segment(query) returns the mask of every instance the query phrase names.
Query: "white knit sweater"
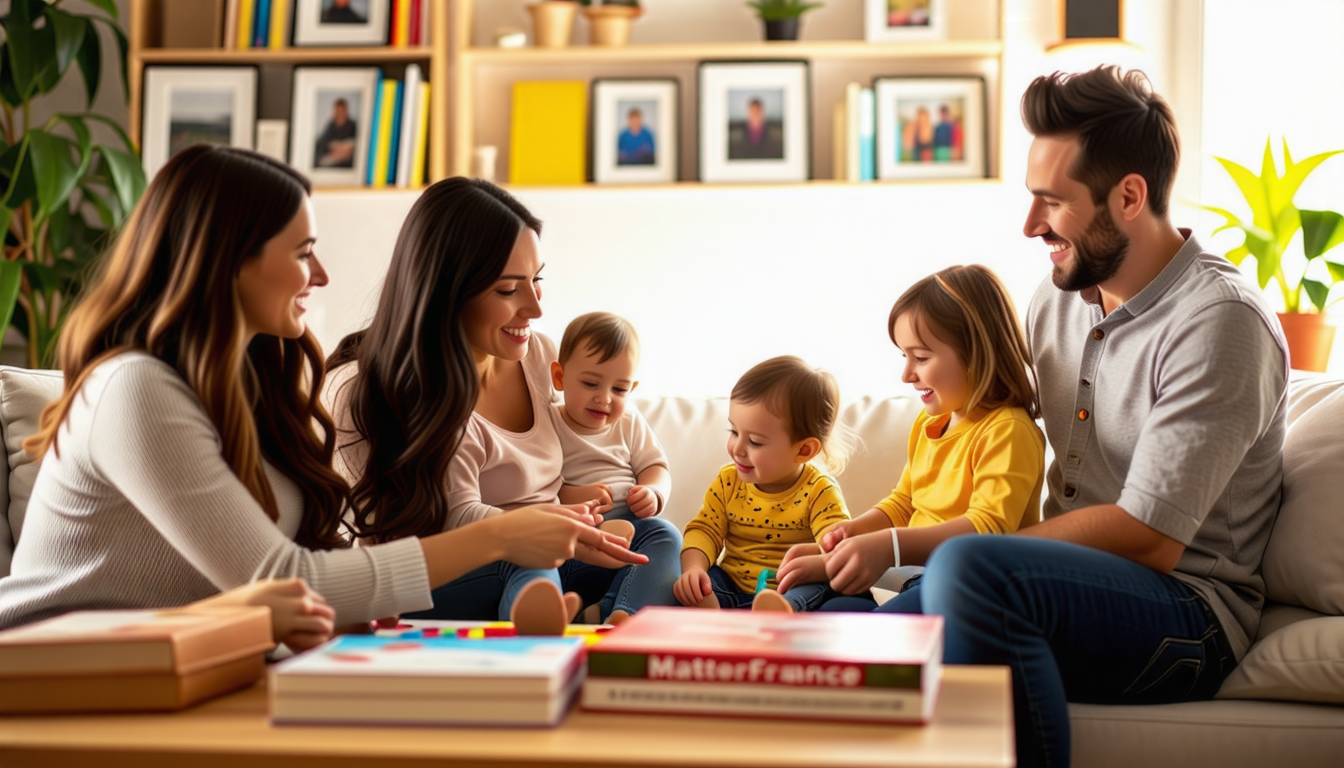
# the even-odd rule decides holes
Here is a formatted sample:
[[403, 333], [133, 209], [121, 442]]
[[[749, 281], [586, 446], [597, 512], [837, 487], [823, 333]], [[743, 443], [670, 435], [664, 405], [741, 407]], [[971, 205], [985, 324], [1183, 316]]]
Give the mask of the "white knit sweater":
[[58, 453], [50, 450], [41, 465], [8, 577], [0, 579], [0, 629], [79, 609], [144, 608], [182, 605], [260, 578], [301, 576], [336, 608], [338, 625], [429, 608], [432, 604], [424, 556], [417, 538], [382, 545], [326, 552], [308, 550], [294, 543], [304, 502], [298, 486], [269, 466], [265, 467], [277, 500], [280, 518], [273, 523], [222, 458], [220, 437], [196, 396], [171, 367], [151, 355], [136, 352], [119, 355], [99, 365], [89, 376], [58, 436]]

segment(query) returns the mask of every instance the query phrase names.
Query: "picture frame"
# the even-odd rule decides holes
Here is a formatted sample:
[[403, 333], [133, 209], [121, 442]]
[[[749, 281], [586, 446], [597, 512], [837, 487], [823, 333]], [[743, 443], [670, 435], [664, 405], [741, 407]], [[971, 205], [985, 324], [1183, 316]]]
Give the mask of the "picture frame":
[[942, 40], [947, 38], [947, 24], [948, 4], [953, 0], [865, 0], [865, 36], [868, 42], [888, 42]]
[[809, 180], [811, 173], [811, 125], [810, 64], [805, 60], [775, 59], [771, 60], [712, 60], [700, 62], [698, 69], [699, 91], [699, 174], [701, 182], [792, 182]]
[[184, 66], [152, 65], [144, 68], [141, 136], [142, 160], [147, 178], [152, 178], [174, 153], [190, 145], [203, 142], [249, 149], [254, 149], [259, 71], [257, 66]]
[[878, 180], [948, 178], [983, 178], [987, 173], [986, 103], [985, 79], [979, 76], [875, 77], [877, 176]]
[[389, 23], [391, 0], [295, 0], [293, 24], [293, 45], [297, 47], [306, 46], [386, 46], [389, 41]]
[[679, 81], [675, 78], [600, 78], [593, 81], [590, 101], [592, 110], [592, 180], [598, 184], [673, 183], [677, 181], [679, 162]]
[[369, 140], [373, 122], [375, 93], [383, 74], [378, 67], [346, 67], [300, 66], [294, 68], [290, 122], [289, 162], [293, 167], [307, 175], [315, 186], [362, 186], [365, 180], [369, 155]]

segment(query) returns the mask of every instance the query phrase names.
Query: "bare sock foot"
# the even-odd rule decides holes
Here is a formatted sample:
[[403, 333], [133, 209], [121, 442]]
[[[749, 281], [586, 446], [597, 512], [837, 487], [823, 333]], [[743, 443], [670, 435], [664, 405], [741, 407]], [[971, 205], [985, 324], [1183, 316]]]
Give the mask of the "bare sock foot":
[[703, 609], [719, 610], [721, 607], [718, 600], [717, 594], [711, 591], [698, 603], [696, 607]]
[[519, 635], [562, 635], [568, 622], [569, 608], [567, 599], [555, 584], [545, 579], [536, 579], [528, 584], [522, 589], [511, 608], [510, 617]]
[[618, 519], [603, 522], [598, 526], [602, 531], [616, 535], [624, 539], [628, 546], [633, 539], [635, 531], [633, 524], [628, 521]]
[[752, 611], [770, 611], [788, 613], [794, 613], [792, 606], [783, 595], [772, 589], [766, 589], [756, 594], [752, 606]]
[[607, 623], [614, 626], [620, 624], [629, 619], [631, 615], [627, 612], [618, 608], [612, 612], [607, 619]]

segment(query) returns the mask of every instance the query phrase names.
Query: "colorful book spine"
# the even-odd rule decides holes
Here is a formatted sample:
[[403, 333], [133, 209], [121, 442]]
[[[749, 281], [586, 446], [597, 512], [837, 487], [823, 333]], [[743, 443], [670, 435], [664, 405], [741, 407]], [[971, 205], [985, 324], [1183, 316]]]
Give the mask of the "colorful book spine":
[[379, 128], [383, 108], [382, 91], [382, 81], [375, 85], [374, 91], [370, 125], [368, 136], [368, 147], [365, 174], [365, 184], [373, 187], [377, 153]]
[[375, 122], [376, 126], [377, 143], [371, 156], [373, 168], [371, 186], [375, 188], [384, 188], [387, 182], [393, 130], [394, 114], [397, 108], [397, 99], [400, 82], [392, 79], [383, 79], [380, 89], [380, 115]]
[[406, 88], [404, 81], [394, 81], [396, 85], [396, 92], [394, 100], [394, 109], [388, 138], [387, 161], [387, 168], [385, 176], [385, 183], [389, 186], [396, 186], [398, 169], [400, 162], [401, 135], [403, 130]]
[[237, 30], [239, 11], [239, 0], [227, 0], [224, 14], [224, 29], [222, 37], [218, 42], [219, 47], [228, 49], [234, 46], [237, 39]]
[[253, 27], [255, 4], [255, 0], [240, 0], [238, 7], [238, 13], [236, 27], [236, 36], [234, 40], [235, 48], [243, 50], [250, 48]]
[[419, 187], [423, 185], [425, 180], [425, 169], [427, 152], [430, 103], [430, 84], [426, 82], [421, 82], [419, 92], [419, 104], [417, 110], [417, 122], [412, 163], [410, 171], [409, 183], [410, 187]]
[[270, 16], [271, 0], [256, 0], [255, 13], [252, 25], [251, 48], [267, 48], [270, 29]]
[[268, 45], [270, 49], [277, 50], [282, 49], [286, 46], [290, 9], [293, 0], [271, 0], [271, 16]]
[[874, 92], [872, 88], [863, 88], [860, 93], [859, 104], [859, 123], [858, 127], [859, 149], [859, 181], [874, 181], [876, 176], [875, 119], [876, 105]]
[[408, 187], [410, 183], [410, 173], [414, 150], [415, 132], [417, 128], [420, 91], [420, 85], [423, 79], [422, 71], [418, 64], [412, 63], [407, 65], [403, 87], [401, 126], [396, 135], [393, 150], [396, 156], [396, 170], [394, 182], [397, 187]]
[[420, 46], [425, 43], [425, 39], [422, 26], [425, 7], [425, 0], [411, 0], [410, 7], [410, 17], [409, 42], [411, 46]]
[[393, 47], [407, 47], [410, 43], [410, 28], [411, 0], [393, 0], [392, 43]]

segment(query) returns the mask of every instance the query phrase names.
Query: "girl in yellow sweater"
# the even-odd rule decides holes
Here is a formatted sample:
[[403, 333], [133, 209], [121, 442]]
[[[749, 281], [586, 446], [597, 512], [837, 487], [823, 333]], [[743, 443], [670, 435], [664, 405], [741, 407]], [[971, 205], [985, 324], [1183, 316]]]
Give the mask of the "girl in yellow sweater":
[[[973, 265], [952, 267], [917, 282], [897, 300], [889, 316], [889, 335], [906, 359], [902, 380], [913, 385], [925, 407], [910, 435], [907, 464], [896, 487], [888, 497], [858, 517], [834, 526], [815, 546], [792, 548], [780, 570], [780, 589], [822, 577], [841, 595], [863, 594], [892, 566], [923, 565], [934, 548], [951, 537], [974, 533], [1010, 533], [1039, 520], [1045, 440], [1034, 420], [1040, 412], [1030, 376], [1031, 359], [1016, 311], [1002, 283], [989, 269]], [[920, 613], [918, 575], [905, 583], [899, 595], [880, 607], [883, 612]], [[827, 602], [824, 610], [872, 610], [876, 603], [866, 597], [839, 597]]]

